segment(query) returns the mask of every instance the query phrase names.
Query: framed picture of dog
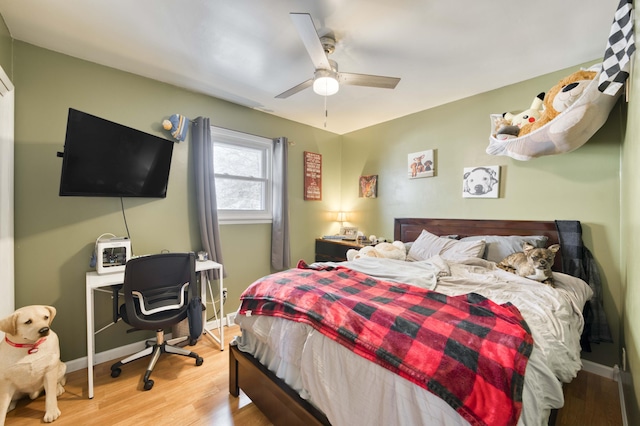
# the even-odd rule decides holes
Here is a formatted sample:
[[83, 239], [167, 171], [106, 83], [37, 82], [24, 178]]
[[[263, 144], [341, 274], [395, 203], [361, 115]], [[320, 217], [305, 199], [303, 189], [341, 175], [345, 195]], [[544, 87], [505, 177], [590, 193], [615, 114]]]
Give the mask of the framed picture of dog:
[[408, 177], [411, 179], [430, 177], [434, 176], [435, 169], [434, 150], [426, 150], [409, 154], [408, 155]]
[[482, 166], [480, 167], [474, 167], [464, 168], [463, 179], [463, 198], [499, 198], [500, 166]]

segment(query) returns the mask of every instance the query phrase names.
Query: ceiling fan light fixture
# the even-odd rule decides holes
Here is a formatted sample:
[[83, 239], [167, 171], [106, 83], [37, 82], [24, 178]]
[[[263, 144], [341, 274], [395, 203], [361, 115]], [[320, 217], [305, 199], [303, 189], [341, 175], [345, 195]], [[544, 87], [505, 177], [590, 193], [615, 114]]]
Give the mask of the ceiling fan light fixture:
[[320, 69], [315, 72], [315, 76], [313, 84], [313, 89], [316, 94], [323, 96], [329, 96], [334, 94], [338, 92], [339, 88], [339, 84], [337, 74], [333, 71], [326, 70]]

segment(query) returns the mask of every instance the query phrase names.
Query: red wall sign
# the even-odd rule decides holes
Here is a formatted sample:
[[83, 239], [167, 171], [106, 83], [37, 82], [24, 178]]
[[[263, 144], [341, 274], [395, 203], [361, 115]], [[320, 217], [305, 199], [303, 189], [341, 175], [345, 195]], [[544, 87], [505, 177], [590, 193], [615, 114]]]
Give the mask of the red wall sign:
[[304, 200], [322, 200], [322, 158], [321, 154], [304, 151]]

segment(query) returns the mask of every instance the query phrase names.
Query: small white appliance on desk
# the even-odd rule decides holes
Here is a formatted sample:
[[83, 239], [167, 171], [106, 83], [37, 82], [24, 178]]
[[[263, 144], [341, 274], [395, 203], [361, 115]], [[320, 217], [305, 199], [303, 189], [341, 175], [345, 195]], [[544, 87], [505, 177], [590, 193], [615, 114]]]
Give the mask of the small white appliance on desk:
[[99, 274], [103, 274], [120, 272], [124, 272], [126, 262], [131, 259], [131, 241], [126, 237], [117, 237], [113, 237], [108, 239], [99, 239], [96, 243], [96, 272]]

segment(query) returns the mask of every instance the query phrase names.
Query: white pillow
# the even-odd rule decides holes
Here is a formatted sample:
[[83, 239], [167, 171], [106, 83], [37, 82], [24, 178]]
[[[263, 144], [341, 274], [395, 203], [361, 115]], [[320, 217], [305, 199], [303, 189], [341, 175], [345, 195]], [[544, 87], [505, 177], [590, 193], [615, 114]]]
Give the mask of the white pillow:
[[486, 248], [484, 253], [483, 258], [497, 263], [504, 259], [511, 254], [522, 251], [524, 242], [531, 244], [538, 248], [546, 247], [548, 237], [540, 235], [538, 236], [507, 236], [484, 235], [478, 236], [463, 237], [460, 241], [468, 242], [480, 240], [484, 240], [486, 244]]
[[450, 260], [456, 260], [471, 257], [481, 257], [484, 251], [485, 246], [485, 242], [481, 240], [464, 242], [449, 238], [443, 237], [439, 237], [423, 229], [420, 235], [410, 247], [407, 257], [407, 261], [415, 261], [426, 260], [438, 254], [445, 259]]

